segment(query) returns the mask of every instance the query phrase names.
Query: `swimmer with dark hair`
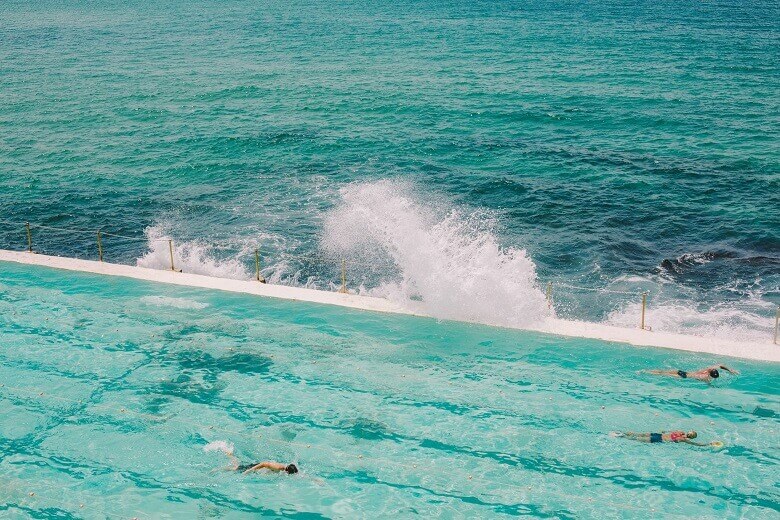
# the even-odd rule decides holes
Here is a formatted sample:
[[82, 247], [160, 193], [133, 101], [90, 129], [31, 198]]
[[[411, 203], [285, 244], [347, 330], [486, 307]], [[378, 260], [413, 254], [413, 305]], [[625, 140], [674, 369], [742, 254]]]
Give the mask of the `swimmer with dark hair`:
[[294, 464], [285, 464], [271, 461], [267, 461], [251, 464], [240, 465], [236, 459], [232, 468], [232, 470], [244, 473], [245, 474], [265, 469], [274, 472], [284, 472], [288, 474], [293, 474], [298, 473], [298, 467]]
[[246, 464], [241, 464], [239, 460], [234, 454], [234, 448], [232, 444], [224, 441], [215, 441], [208, 444], [204, 447], [204, 451], [208, 452], [215, 451], [219, 451], [225, 454], [231, 460], [231, 465], [223, 469], [229, 471], [236, 471], [245, 474], [266, 470], [273, 472], [283, 472], [291, 475], [299, 472], [296, 464], [285, 464], [272, 461], [268, 461]]
[[644, 371], [650, 374], [668, 376], [684, 379], [693, 379], [705, 382], [709, 384], [714, 380], [720, 377], [719, 369], [738, 376], [739, 372], [724, 365], [715, 365], [693, 372], [689, 372], [682, 370], [650, 370]]
[[686, 432], [680, 431], [672, 431], [670, 432], [651, 433], [619, 432], [613, 432], [611, 436], [635, 440], [640, 442], [653, 443], [661, 443], [665, 442], [680, 443], [685, 443], [700, 447], [712, 447], [719, 448], [723, 447], [723, 443], [719, 441], [715, 441], [708, 443], [700, 443], [692, 440], [697, 438], [697, 432], [693, 431]]

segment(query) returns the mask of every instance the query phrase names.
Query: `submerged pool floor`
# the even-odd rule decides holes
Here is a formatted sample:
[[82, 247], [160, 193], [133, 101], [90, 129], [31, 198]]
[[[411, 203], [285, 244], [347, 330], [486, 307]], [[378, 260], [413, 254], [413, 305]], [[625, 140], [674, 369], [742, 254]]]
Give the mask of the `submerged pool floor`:
[[[652, 368], [696, 369], [720, 361], [709, 355], [635, 347], [406, 316], [381, 314], [4, 263], [0, 263], [0, 516], [45, 517], [233, 518], [267, 516], [295, 518], [421, 516], [457, 518], [529, 515], [560, 518], [717, 517], [775, 517], [780, 511], [780, 366], [771, 363], [735, 362], [742, 375], [709, 386], [694, 381], [657, 378], [636, 372]], [[207, 443], [220, 440], [234, 444], [242, 463], [270, 459], [299, 464], [297, 476], [239, 474], [215, 470], [228, 462], [222, 454], [202, 450]], [[656, 431], [697, 429], [700, 441], [721, 440], [727, 447], [718, 451], [683, 445], [647, 445], [609, 437], [609, 431]]]

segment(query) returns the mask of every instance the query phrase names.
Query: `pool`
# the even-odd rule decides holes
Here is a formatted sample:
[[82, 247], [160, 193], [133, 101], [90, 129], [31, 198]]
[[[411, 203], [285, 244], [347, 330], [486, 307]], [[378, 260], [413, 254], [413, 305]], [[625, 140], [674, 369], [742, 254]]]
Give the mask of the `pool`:
[[[0, 445], [0, 517], [236, 518], [266, 516], [300, 518], [414, 516], [464, 518], [528, 515], [561, 518], [709, 517], [713, 518], [776, 517], [780, 511], [780, 365], [660, 349], [635, 347], [407, 316], [389, 315], [0, 262]], [[214, 469], [227, 465], [223, 454], [203, 451], [205, 444], [220, 440], [234, 444], [242, 463], [268, 459], [298, 463], [300, 475], [243, 475]], [[649, 445], [609, 437], [609, 431], [658, 431], [664, 429], [696, 429], [702, 441], [721, 440], [727, 445], [718, 451], [682, 445]], [[743, 375], [710, 386], [636, 373], [645, 368], [698, 368], [717, 362], [736, 366]]]

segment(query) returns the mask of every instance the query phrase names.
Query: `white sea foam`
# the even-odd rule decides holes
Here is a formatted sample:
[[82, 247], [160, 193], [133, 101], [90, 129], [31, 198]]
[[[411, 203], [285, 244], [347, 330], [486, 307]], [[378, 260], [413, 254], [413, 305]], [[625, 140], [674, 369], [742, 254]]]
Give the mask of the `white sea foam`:
[[493, 229], [493, 221], [488, 215], [451, 208], [443, 211], [420, 201], [412, 184], [393, 180], [349, 185], [341, 190], [342, 203], [326, 217], [323, 242], [324, 249], [333, 255], [359, 259], [365, 263], [377, 265], [392, 263], [398, 274], [398, 279], [385, 279], [379, 286], [364, 291], [371, 295], [384, 297], [410, 308], [439, 318], [463, 320], [506, 326], [522, 326], [536, 322], [548, 315], [545, 298], [537, 283], [535, 265], [523, 249], [501, 248]]
[[[426, 197], [423, 190], [413, 183], [399, 180], [382, 180], [374, 182], [352, 184], [341, 189], [341, 203], [325, 216], [322, 241], [324, 252], [332, 256], [333, 266], [345, 257], [350, 261], [349, 276], [354, 282], [362, 273], [367, 286], [359, 286], [359, 293], [388, 299], [410, 311], [442, 318], [513, 327], [529, 327], [551, 315], [536, 277], [535, 264], [522, 249], [502, 248], [495, 232], [495, 221], [489, 213], [462, 209]], [[764, 342], [771, 337], [774, 311], [766, 300], [751, 297], [750, 301], [715, 304], [707, 307], [697, 304], [699, 295], [684, 291], [664, 275], [653, 279], [627, 274], [615, 279], [609, 288], [639, 292], [656, 286], [669, 296], [662, 300], [652, 297], [645, 320], [654, 330], [742, 341]], [[264, 240], [271, 240], [277, 253], [264, 260], [262, 274], [270, 284], [334, 290], [338, 287], [301, 270], [294, 257], [284, 253], [285, 243], [283, 237], [260, 236], [244, 239], [229, 254], [204, 242], [173, 241], [175, 266], [185, 272], [217, 277], [247, 280], [253, 278], [246, 266], [253, 262], [254, 248]], [[136, 261], [138, 266], [164, 270], [170, 269], [167, 226], [159, 224], [146, 229], [149, 251]], [[611, 312], [604, 323], [635, 328], [640, 311], [637, 301]], [[678, 258], [680, 262], [700, 264], [711, 260], [707, 255], [686, 254]], [[154, 304], [178, 306], [187, 303], [158, 300]], [[582, 293], [578, 298], [587, 303], [589, 293]], [[597, 305], [604, 305], [603, 297]]]
[[200, 310], [209, 307], [207, 303], [200, 302], [184, 298], [180, 298], [161, 296], [145, 296], [140, 298], [142, 302], [150, 305], [172, 307], [183, 309], [189, 309]]
[[219, 440], [217, 441], [213, 441], [205, 445], [202, 449], [206, 452], [213, 452], [218, 451], [222, 452], [226, 454], [232, 454], [234, 450], [234, 444], [225, 441]]
[[[653, 330], [700, 336], [726, 339], [736, 341], [745, 341], [762, 343], [770, 341], [773, 333], [774, 321], [772, 317], [762, 316], [735, 303], [720, 304], [710, 308], [698, 309], [690, 302], [671, 301], [656, 305], [650, 304], [646, 311], [645, 321]], [[625, 327], [637, 327], [637, 318], [641, 312], [641, 303], [631, 303], [611, 313], [606, 320], [608, 324]]]
[[[242, 279], [248, 279], [250, 276], [244, 264], [240, 259], [241, 252], [236, 256], [223, 259], [218, 259], [214, 257], [213, 247], [205, 243], [174, 240], [174, 249], [173, 254], [175, 267], [189, 273], [207, 275], [221, 278]], [[148, 238], [149, 251], [137, 260], [137, 266], [157, 269], [170, 269], [171, 261], [168, 241], [171, 237], [167, 234], [163, 225], [150, 226], [145, 231]]]
[[[248, 272], [247, 265], [253, 264], [255, 249], [263, 245], [265, 241], [271, 242], [277, 250], [285, 242], [276, 236], [261, 235], [236, 239], [232, 246], [219, 248], [204, 241], [184, 241], [173, 238], [174, 267], [184, 272], [222, 278], [245, 280], [254, 278], [254, 272]], [[274, 258], [262, 257], [261, 275], [271, 284], [318, 289], [316, 277], [305, 274], [295, 267], [283, 253]], [[168, 241], [171, 237], [166, 224], [157, 224], [146, 229], [148, 251], [136, 260], [137, 266], [161, 270], [170, 270], [171, 265]]]

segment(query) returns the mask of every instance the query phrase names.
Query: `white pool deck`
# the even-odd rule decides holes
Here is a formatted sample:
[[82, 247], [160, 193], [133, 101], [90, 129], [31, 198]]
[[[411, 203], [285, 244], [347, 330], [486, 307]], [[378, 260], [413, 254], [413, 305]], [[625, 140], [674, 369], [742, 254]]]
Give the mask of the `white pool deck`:
[[[4, 261], [113, 276], [118, 276], [156, 282], [250, 294], [259, 296], [340, 306], [368, 311], [415, 315], [420, 315], [398, 304], [381, 298], [269, 284], [262, 284], [252, 280], [236, 280], [125, 265], [15, 251], [0, 250], [0, 261]], [[543, 322], [523, 329], [562, 336], [588, 338], [629, 344], [707, 353], [739, 358], [780, 362], [780, 345], [774, 345], [768, 337], [766, 343], [754, 343], [627, 328], [613, 326], [597, 323], [549, 318]]]

